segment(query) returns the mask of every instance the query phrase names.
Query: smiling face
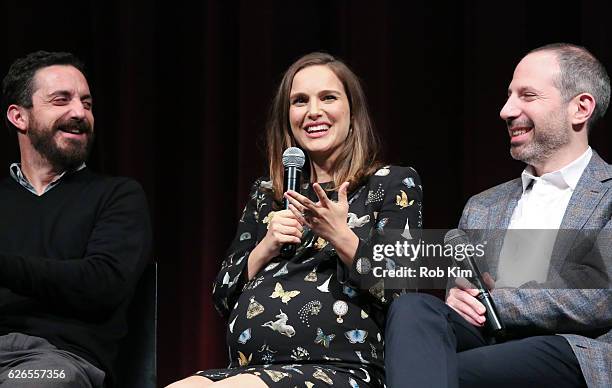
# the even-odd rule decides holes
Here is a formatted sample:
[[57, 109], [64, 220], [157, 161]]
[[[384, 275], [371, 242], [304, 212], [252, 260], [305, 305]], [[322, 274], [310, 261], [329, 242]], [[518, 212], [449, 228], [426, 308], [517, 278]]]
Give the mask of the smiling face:
[[32, 107], [27, 111], [28, 122], [25, 132], [35, 150], [55, 167], [61, 170], [77, 167], [86, 160], [93, 141], [93, 128], [94, 120], [92, 110], [92, 99], [87, 82], [83, 74], [77, 69], [71, 66], [61, 65], [54, 65], [37, 70], [33, 82]]
[[337, 157], [349, 133], [351, 115], [349, 102], [342, 82], [329, 67], [322, 65], [315, 65], [299, 70], [293, 79], [290, 96], [289, 119], [293, 135], [300, 147], [304, 149], [313, 161], [323, 161], [333, 164]]
[[536, 167], [548, 161], [573, 141], [571, 121], [567, 102], [562, 98], [560, 90], [555, 86], [555, 79], [558, 75], [560, 70], [555, 54], [549, 51], [543, 51], [530, 54], [523, 58], [516, 68], [508, 92], [508, 99], [500, 113], [500, 117], [506, 122], [510, 139], [512, 157]]

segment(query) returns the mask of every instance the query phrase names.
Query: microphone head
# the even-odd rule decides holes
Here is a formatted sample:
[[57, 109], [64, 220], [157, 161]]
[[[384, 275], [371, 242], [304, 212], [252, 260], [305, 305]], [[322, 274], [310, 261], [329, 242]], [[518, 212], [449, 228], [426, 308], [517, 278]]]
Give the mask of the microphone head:
[[296, 167], [301, 170], [305, 162], [305, 155], [303, 151], [299, 148], [295, 147], [289, 147], [283, 152], [282, 161], [284, 167]]
[[467, 235], [463, 230], [459, 229], [453, 229], [448, 231], [445, 235], [444, 239], [444, 243], [447, 244], [454, 245], [452, 246], [463, 244], [467, 244], [469, 243], [469, 239]]

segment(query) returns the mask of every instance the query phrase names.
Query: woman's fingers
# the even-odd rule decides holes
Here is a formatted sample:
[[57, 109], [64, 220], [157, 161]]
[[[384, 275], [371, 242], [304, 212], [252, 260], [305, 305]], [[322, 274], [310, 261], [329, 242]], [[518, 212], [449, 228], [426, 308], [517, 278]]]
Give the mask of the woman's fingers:
[[302, 233], [296, 226], [291, 226], [283, 225], [278, 223], [270, 227], [270, 231], [277, 241], [282, 243], [291, 242], [295, 242], [299, 243], [301, 241]]
[[302, 213], [298, 210], [296, 206], [292, 204], [289, 205], [289, 210], [291, 210], [293, 214], [301, 225], [305, 225], [309, 226], [309, 224]]
[[285, 197], [290, 198], [297, 200], [299, 204], [300, 204], [307, 209], [314, 210], [316, 210], [317, 206], [316, 204], [306, 197], [294, 191], [290, 190], [285, 193]]
[[318, 183], [314, 183], [313, 186], [314, 191], [318, 198], [321, 205], [328, 208], [331, 201], [327, 196], [325, 192]]
[[347, 204], [348, 206], [348, 196], [347, 198], [348, 192], [349, 182], [344, 182], [340, 187], [338, 191], [338, 202], [342, 204]]
[[304, 212], [306, 209], [306, 207], [300, 202], [296, 199], [290, 196], [286, 196], [288, 202], [296, 208], [300, 214]]
[[294, 206], [298, 213], [293, 213], [298, 219], [302, 224], [306, 224], [310, 226], [312, 219], [321, 216], [320, 211], [319, 213], [320, 208], [311, 202], [312, 206], [307, 206], [300, 202], [295, 198], [286, 194], [286, 196], [290, 204], [290, 206]]
[[283, 225], [300, 227], [301, 231], [301, 225], [295, 214], [289, 209], [276, 212], [273, 218], [270, 222], [270, 226], [275, 223], [279, 223]]
[[272, 237], [275, 242], [275, 245], [280, 245], [286, 243], [300, 243], [303, 229], [302, 225], [295, 214], [289, 208], [276, 213], [270, 222], [268, 230], [268, 234]]

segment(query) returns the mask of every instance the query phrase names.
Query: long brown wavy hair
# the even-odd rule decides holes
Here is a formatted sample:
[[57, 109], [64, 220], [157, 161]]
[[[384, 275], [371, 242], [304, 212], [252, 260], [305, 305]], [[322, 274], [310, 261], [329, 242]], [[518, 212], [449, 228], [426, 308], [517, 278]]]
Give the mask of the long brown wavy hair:
[[[307, 67], [319, 65], [327, 66], [338, 78], [342, 83], [348, 98], [351, 116], [349, 134], [332, 168], [333, 186], [335, 191], [345, 181], [349, 181], [349, 192], [353, 191], [362, 182], [375, 172], [382, 164], [378, 159], [380, 148], [380, 142], [374, 131], [373, 124], [368, 112], [367, 104], [364, 92], [358, 77], [351, 71], [345, 63], [326, 53], [314, 52], [302, 57], [292, 64], [284, 74], [272, 103], [266, 127], [266, 141], [269, 165], [269, 173], [273, 188], [275, 200], [281, 201], [283, 192], [283, 179], [284, 169], [282, 163], [282, 154], [287, 147], [300, 147], [292, 134], [289, 118], [290, 93], [294, 76], [301, 70]], [[312, 166], [305, 166], [305, 175], [309, 177]]]

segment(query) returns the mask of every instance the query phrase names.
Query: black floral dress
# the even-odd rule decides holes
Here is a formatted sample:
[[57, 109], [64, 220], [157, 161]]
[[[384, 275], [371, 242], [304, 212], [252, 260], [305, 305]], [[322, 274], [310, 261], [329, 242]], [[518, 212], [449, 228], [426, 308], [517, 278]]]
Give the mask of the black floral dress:
[[[214, 301], [217, 308], [228, 320], [227, 340], [230, 363], [229, 368], [196, 372], [210, 379], [217, 380], [243, 373], [258, 375], [269, 387], [382, 387], [384, 383], [384, 321], [386, 308], [396, 292], [363, 268], [370, 264], [368, 248], [387, 231], [397, 231], [398, 239], [410, 235], [410, 228], [422, 228], [422, 190], [418, 175], [413, 168], [385, 166], [349, 195], [348, 225], [359, 238], [359, 244], [352, 268], [346, 267], [330, 244], [306, 229], [296, 253], [290, 259], [275, 258], [247, 282], [247, 260], [250, 253], [266, 234], [268, 224], [278, 207], [272, 199], [270, 182], [259, 179], [254, 184], [239, 224], [236, 236], [229, 249], [213, 288]], [[302, 194], [317, 202], [316, 196], [309, 184], [302, 186]], [[328, 192], [329, 198], [336, 199], [338, 193]]]

